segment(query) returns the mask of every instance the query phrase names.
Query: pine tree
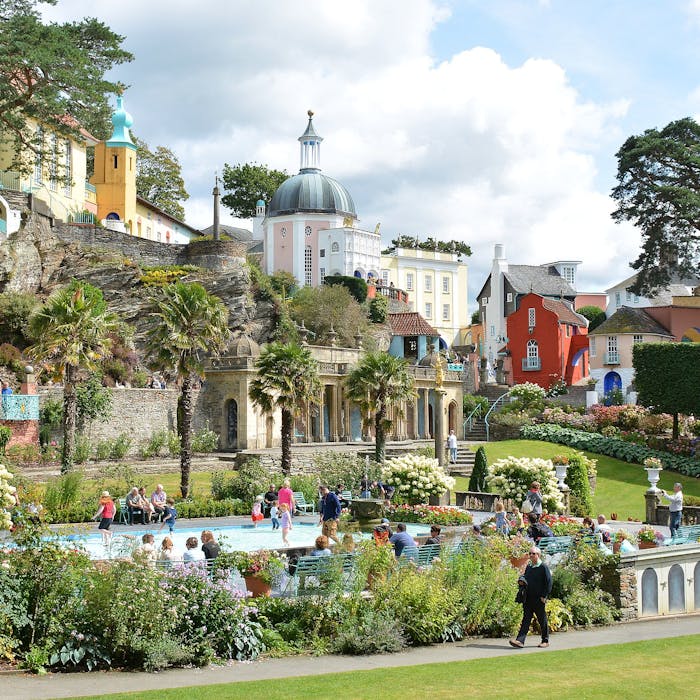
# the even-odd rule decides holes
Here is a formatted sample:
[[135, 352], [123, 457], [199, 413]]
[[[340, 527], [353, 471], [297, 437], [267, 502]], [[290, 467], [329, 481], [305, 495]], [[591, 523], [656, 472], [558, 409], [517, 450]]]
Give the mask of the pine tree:
[[474, 467], [469, 481], [468, 490], [471, 492], [488, 492], [488, 486], [486, 482], [486, 478], [488, 466], [485, 450], [483, 446], [482, 446], [477, 449]]

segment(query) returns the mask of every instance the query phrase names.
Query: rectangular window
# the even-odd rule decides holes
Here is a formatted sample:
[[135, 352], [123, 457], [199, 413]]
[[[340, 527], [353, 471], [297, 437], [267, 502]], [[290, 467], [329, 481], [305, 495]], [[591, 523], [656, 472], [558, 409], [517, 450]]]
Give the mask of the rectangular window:
[[643, 343], [643, 336], [638, 334], [634, 334], [636, 335], [633, 335], [633, 344]]
[[389, 270], [382, 270], [381, 276], [384, 284], [384, 286], [388, 286], [389, 282]]
[[488, 298], [487, 297], [483, 297], [481, 301], [482, 305], [483, 306], [485, 307], [486, 306], [488, 302]]
[[326, 269], [323, 267], [321, 267], [320, 270], [320, 283], [323, 284], [326, 273]]
[[627, 302], [630, 302], [632, 299], [632, 295], [629, 289], [626, 289], [625, 292], [625, 297]]
[[449, 276], [443, 276], [442, 279], [442, 285], [443, 293], [449, 293], [450, 291], [450, 280]]
[[450, 305], [448, 304], [443, 304], [443, 311], [442, 316], [443, 320], [448, 321], [450, 320]]
[[607, 343], [606, 364], [619, 364], [618, 343], [617, 336], [607, 336]]
[[425, 302], [425, 317], [428, 318], [432, 318], [432, 303], [427, 302], [426, 304]]
[[562, 275], [567, 282], [572, 286], [574, 286], [575, 278], [575, 266], [564, 265], [566, 266], [562, 266]]
[[637, 304], [639, 303], [639, 296], [635, 294], [634, 297], [634, 303]]
[[571, 327], [569, 324], [565, 324], [566, 326], [566, 336], [569, 337], [570, 337], [571, 333]]
[[414, 282], [414, 277], [413, 273], [407, 273], [406, 276], [406, 289], [407, 291], [411, 291], [413, 290]]
[[507, 293], [506, 298], [507, 303], [512, 303], [513, 296], [512, 293]]
[[621, 293], [619, 292], [615, 292], [615, 305], [616, 307], [620, 307], [621, 303]]
[[64, 145], [64, 154], [65, 160], [64, 164], [65, 176], [64, 192], [65, 196], [70, 197], [72, 196], [72, 146], [70, 140], [66, 139]]
[[590, 356], [591, 358], [596, 357], [596, 337], [589, 337], [589, 350]]
[[491, 325], [490, 330], [490, 335], [492, 338], [495, 337], [495, 326], [493, 325]]
[[324, 258], [325, 256], [325, 249], [320, 249], [319, 252], [319, 256], [320, 258]]
[[425, 278], [425, 291], [428, 292], [432, 292], [432, 279], [433, 281], [432, 275], [426, 275]]
[[57, 191], [57, 186], [58, 154], [58, 142], [56, 134], [52, 134], [50, 142], [51, 146], [49, 170], [50, 168], [50, 187], [51, 191]]
[[36, 146], [38, 150], [35, 157], [34, 174], [34, 181], [38, 183], [43, 183], [43, 162], [42, 157], [44, 146], [44, 133], [42, 127], [37, 127], [36, 134]]
[[535, 308], [528, 308], [528, 326], [531, 328], [535, 327], [535, 312], [536, 312]]
[[146, 237], [147, 239], [151, 239], [151, 227], [146, 227]]
[[305, 286], [312, 286], [313, 282], [312, 277], [312, 250], [310, 246], [305, 246], [305, 257], [304, 261], [305, 273]]

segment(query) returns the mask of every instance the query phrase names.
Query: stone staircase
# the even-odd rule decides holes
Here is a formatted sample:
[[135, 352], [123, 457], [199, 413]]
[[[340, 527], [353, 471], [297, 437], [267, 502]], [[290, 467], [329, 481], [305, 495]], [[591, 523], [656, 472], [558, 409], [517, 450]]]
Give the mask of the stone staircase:
[[[486, 432], [486, 428], [483, 417], [473, 420], [471, 430], [467, 429], [465, 439], [470, 442], [485, 442], [487, 439]], [[490, 408], [503, 394], [507, 393], [510, 387], [506, 385], [489, 384], [483, 386], [478, 395], [485, 396], [489, 401]]]
[[474, 466], [475, 454], [470, 448], [467, 442], [459, 442], [458, 445], [457, 460], [456, 464], [447, 463], [446, 468], [450, 476], [460, 476], [469, 477], [471, 474]]

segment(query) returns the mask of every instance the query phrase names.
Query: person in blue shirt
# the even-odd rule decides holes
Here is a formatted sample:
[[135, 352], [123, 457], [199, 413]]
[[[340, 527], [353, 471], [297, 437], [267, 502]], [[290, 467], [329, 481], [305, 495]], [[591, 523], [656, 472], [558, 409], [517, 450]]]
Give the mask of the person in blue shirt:
[[340, 502], [337, 495], [333, 492], [329, 490], [328, 486], [322, 485], [319, 490], [322, 498], [322, 507], [320, 517], [322, 528], [322, 534], [328, 538], [333, 540], [336, 544], [341, 544], [337, 535], [338, 521], [342, 510]]
[[400, 522], [397, 526], [397, 531], [389, 538], [389, 542], [394, 546], [395, 555], [398, 559], [406, 546], [407, 547], [417, 546], [416, 542], [406, 531], [406, 525]]
[[166, 503], [164, 516], [159, 531], [167, 524], [169, 528], [169, 532], [172, 534], [174, 530], [177, 517], [177, 512], [175, 507], [175, 503], [173, 498], [167, 498]]
[[1, 386], [2, 386], [0, 394], [4, 396], [13, 394], [13, 390], [9, 385], [8, 381], [3, 381]]

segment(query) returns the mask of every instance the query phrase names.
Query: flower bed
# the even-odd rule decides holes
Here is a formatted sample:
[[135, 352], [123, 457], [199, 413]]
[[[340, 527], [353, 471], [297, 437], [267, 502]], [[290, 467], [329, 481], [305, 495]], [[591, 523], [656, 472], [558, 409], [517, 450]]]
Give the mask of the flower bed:
[[419, 523], [433, 525], [449, 526], [468, 525], [473, 522], [473, 517], [469, 512], [455, 508], [443, 506], [415, 505], [417, 506], [403, 505], [390, 507], [389, 511], [390, 517], [397, 522], [402, 522]]
[[580, 522], [567, 516], [551, 514], [543, 514], [540, 520], [551, 528], [555, 536], [563, 536], [574, 535], [580, 532], [582, 527]]
[[681, 456], [655, 450], [619, 439], [562, 427], [555, 425], [542, 425], [524, 426], [520, 432], [521, 438], [546, 441], [570, 446], [577, 449], [602, 454], [633, 463], [642, 464], [646, 457], [656, 457], [662, 459], [666, 468], [671, 469], [688, 476], [700, 476], [700, 460], [696, 457]]

